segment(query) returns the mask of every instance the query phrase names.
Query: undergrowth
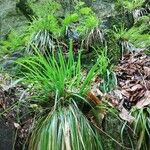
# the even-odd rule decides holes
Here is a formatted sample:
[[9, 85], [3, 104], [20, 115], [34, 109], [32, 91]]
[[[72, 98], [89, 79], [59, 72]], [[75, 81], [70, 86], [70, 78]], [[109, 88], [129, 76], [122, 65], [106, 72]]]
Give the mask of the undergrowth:
[[[95, 12], [82, 1], [78, 2], [73, 2], [76, 4], [69, 13], [61, 15], [62, 7], [59, 3], [50, 0], [38, 3], [39, 4], [30, 2], [30, 5], [33, 10], [35, 15], [27, 27], [23, 30], [21, 34], [16, 31], [12, 30], [7, 39], [0, 42], [2, 49], [0, 56], [4, 56], [7, 54], [11, 54], [16, 51], [25, 52], [26, 56], [17, 59], [16, 64], [19, 64], [18, 71], [22, 82], [33, 87], [33, 94], [32, 98], [37, 105], [35, 107], [42, 107], [42, 114], [38, 108], [39, 116], [37, 116], [29, 141], [29, 149], [49, 150], [53, 149], [82, 150], [96, 150], [103, 149], [101, 133], [105, 134], [112, 140], [123, 148], [124, 148], [123, 144], [114, 139], [94, 123], [87, 119], [87, 114], [83, 111], [86, 104], [88, 113], [94, 106], [87, 100], [87, 96], [96, 77], [99, 77], [101, 80], [98, 88], [104, 95], [114, 90], [117, 86], [117, 79], [116, 75], [113, 71], [113, 66], [124, 54], [138, 52], [145, 50], [149, 53], [150, 40], [149, 29], [147, 24], [149, 20], [148, 16], [141, 17], [141, 15], [137, 14], [137, 11], [142, 12], [144, 8], [140, 11], [139, 10], [144, 5], [144, 0], [136, 0], [130, 1], [124, 0], [117, 0], [116, 6], [120, 11], [120, 13], [132, 13], [134, 17], [137, 17], [134, 24], [131, 28], [127, 28], [123, 25], [118, 26], [114, 25], [114, 29], [102, 30], [100, 26], [103, 22], [97, 16]], [[125, 123], [122, 128], [122, 136], [126, 126], [134, 132], [132, 134], [137, 136], [138, 142], [137, 149], [141, 149], [148, 150], [149, 139], [150, 135], [149, 131], [150, 127], [150, 123], [149, 119], [150, 111], [149, 107], [139, 109], [133, 109], [129, 112], [136, 118], [133, 123], [133, 127]], [[123, 124], [124, 123], [118, 116], [118, 111], [108, 104], [110, 103], [107, 100], [107, 105], [98, 105], [94, 111], [98, 114], [100, 113], [105, 116], [108, 112], [112, 114]], [[90, 53], [91, 49], [96, 51], [96, 55], [94, 55], [94, 61], [89, 59], [90, 63], [96, 62], [88, 71], [84, 68], [81, 57], [83, 51]], [[44, 103], [47, 107], [43, 107], [41, 103]], [[132, 141], [130, 138], [132, 148], [134, 148]], [[146, 14], [147, 13], [142, 13], [142, 16]]]

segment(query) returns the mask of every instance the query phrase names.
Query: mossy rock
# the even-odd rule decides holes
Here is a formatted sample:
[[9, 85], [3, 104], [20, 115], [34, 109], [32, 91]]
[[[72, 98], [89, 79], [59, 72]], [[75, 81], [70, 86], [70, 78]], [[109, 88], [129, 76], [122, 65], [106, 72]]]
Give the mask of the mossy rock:
[[12, 124], [11, 126], [9, 123], [7, 125], [6, 120], [4, 120], [1, 116], [0, 118], [0, 150], [12, 150], [13, 148], [13, 147], [15, 140], [14, 141], [15, 137], [15, 130]]
[[[113, 114], [109, 113], [108, 113], [104, 121], [103, 122], [104, 133], [105, 131], [107, 134], [108, 135], [104, 134], [103, 134], [102, 138], [104, 149], [105, 150], [127, 150], [129, 148], [134, 149], [135, 147], [135, 143], [137, 142], [135, 138], [132, 135], [132, 133], [130, 129], [126, 126], [124, 129], [123, 135], [121, 138], [121, 133], [123, 126], [123, 122], [121, 122], [119, 118], [115, 117]], [[110, 137], [106, 136], [109, 135]], [[123, 142], [122, 140], [123, 138]]]
[[0, 9], [1, 11], [0, 16], [1, 20], [0, 25], [1, 34], [0, 35], [0, 39], [2, 39], [6, 38], [6, 37], [10, 31], [11, 29], [20, 30], [21, 30], [22, 26], [26, 25], [27, 24], [27, 20], [25, 16], [19, 11], [16, 8], [16, 3], [18, 3], [14, 0], [5, 0], [0, 2]]

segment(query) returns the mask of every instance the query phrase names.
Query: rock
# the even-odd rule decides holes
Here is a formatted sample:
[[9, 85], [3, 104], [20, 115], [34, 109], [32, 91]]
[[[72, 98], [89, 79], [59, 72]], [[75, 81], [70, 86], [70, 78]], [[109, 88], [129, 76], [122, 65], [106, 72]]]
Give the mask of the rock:
[[103, 29], [108, 29], [113, 28], [114, 24], [116, 26], [121, 24], [121, 23], [123, 24], [124, 22], [125, 27], [128, 28], [132, 27], [134, 23], [134, 19], [132, 14], [131, 13], [128, 13], [124, 14], [118, 14], [110, 16], [105, 17], [102, 22], [101, 27]]
[[[123, 127], [123, 122], [122, 122], [116, 117], [118, 116], [111, 113], [108, 113], [104, 121], [103, 120], [103, 124], [104, 132], [108, 134], [106, 135], [105, 133], [103, 137], [102, 135], [103, 146], [104, 144], [104, 149], [108, 150], [112, 149], [110, 150], [126, 150], [128, 148], [134, 149], [137, 141], [136, 140], [132, 135], [132, 133], [131, 129], [128, 128], [130, 127], [125, 126], [123, 134], [123, 140], [122, 142], [121, 135], [121, 131]], [[134, 148], [132, 147], [133, 145], [134, 147]], [[119, 144], [116, 143], [118, 142]]]
[[18, 8], [26, 18], [30, 21], [32, 21], [32, 17], [34, 14], [33, 10], [32, 9], [29, 5], [27, 0], [19, 0], [18, 4], [17, 2], [16, 4], [16, 8]]
[[85, 3], [90, 7], [92, 7], [95, 12], [98, 16], [100, 18], [101, 18], [111, 15], [115, 14], [115, 10], [114, 8], [115, 4], [114, 6], [115, 0], [92, 0], [94, 1], [90, 0], [85, 0]]
[[13, 149], [13, 145], [15, 141], [15, 130], [13, 126], [13, 125], [8, 124], [10, 123], [6, 124], [6, 120], [4, 120], [4, 119], [0, 117], [0, 150], [11, 150]]
[[14, 0], [0, 0], [0, 39], [2, 39], [6, 38], [6, 37], [10, 31], [11, 29], [20, 30], [21, 30], [22, 26], [25, 26], [23, 25], [27, 24], [27, 20], [25, 16], [20, 13], [21, 12], [16, 9], [16, 1]]
[[9, 72], [11, 74], [15, 74], [17, 72], [18, 66], [15, 62], [18, 58], [23, 57], [25, 54], [21, 51], [15, 51], [17, 52], [13, 52], [10, 56], [8, 55], [7, 55], [0, 59], [0, 68], [2, 68], [2, 70]]

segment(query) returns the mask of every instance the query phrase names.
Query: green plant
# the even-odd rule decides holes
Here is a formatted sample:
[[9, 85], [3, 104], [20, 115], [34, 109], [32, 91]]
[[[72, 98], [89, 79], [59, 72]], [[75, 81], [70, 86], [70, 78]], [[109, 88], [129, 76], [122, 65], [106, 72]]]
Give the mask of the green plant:
[[[134, 146], [135, 145], [134, 140], [134, 136], [131, 135], [131, 131], [132, 131], [131, 127], [127, 124], [124, 124], [124, 122], [119, 116], [119, 112], [117, 108], [111, 104], [110, 105], [110, 101], [106, 98], [103, 98], [101, 103], [98, 105], [97, 106], [95, 110], [94, 108], [94, 116], [98, 124], [98, 125], [101, 128], [105, 126], [106, 127], [104, 131], [103, 129], [102, 131], [109, 139], [104, 138], [105, 142], [109, 142], [110, 147], [109, 148], [104, 146], [105, 149], [115, 149], [113, 145], [111, 145], [112, 141], [118, 145], [122, 149], [135, 149]], [[125, 139], [121, 140], [122, 135], [120, 135], [121, 129], [122, 129], [122, 125], [124, 125], [123, 131], [124, 129], [124, 136], [122, 137], [126, 137]], [[114, 102], [113, 104], [115, 104]], [[115, 129], [114, 127], [115, 125]]]
[[102, 45], [103, 46], [105, 42], [104, 34], [102, 30], [100, 28], [96, 27], [92, 29], [91, 29], [88, 34], [84, 37], [82, 43], [83, 41], [83, 45], [87, 48], [85, 49], [89, 49], [91, 46], [92, 45], [94, 47], [98, 47], [96, 46]]
[[35, 14], [38, 18], [42, 18], [45, 17], [50, 14], [52, 15], [56, 15], [57, 14], [57, 10], [58, 12], [61, 8], [61, 5], [59, 3], [52, 0], [45, 0], [37, 3], [29, 2], [29, 4]]
[[[75, 61], [72, 48], [72, 42], [70, 42], [70, 47], [68, 55], [66, 56], [62, 53], [61, 49], [56, 53], [48, 54], [44, 56], [35, 48], [35, 53], [31, 56], [19, 59], [17, 62], [19, 64], [25, 69], [23, 72], [25, 79], [26, 83], [32, 83], [35, 89], [39, 91], [43, 96], [38, 97], [38, 101], [41, 102], [44, 100], [43, 97], [46, 97], [46, 100], [51, 103], [53, 101], [52, 111], [45, 117], [42, 116], [35, 126], [35, 128], [30, 139], [30, 144], [29, 149], [59, 149], [61, 148], [78, 150], [83, 149], [102, 149], [98, 132], [96, 129], [93, 129], [88, 121], [79, 110], [78, 108], [73, 106], [81, 101], [82, 99], [82, 103], [86, 101], [84, 97], [88, 90], [89, 90], [91, 81], [97, 72], [98, 68], [98, 62], [93, 66], [87, 75], [83, 76], [82, 71], [81, 60], [80, 56], [81, 54], [80, 52], [78, 56], [77, 61]], [[88, 142], [92, 140], [91, 144]]]
[[[135, 106], [136, 107], [133, 107], [130, 111], [131, 115], [134, 117], [134, 121], [132, 122], [131, 127], [133, 129], [132, 132], [133, 136], [137, 138], [137, 141], [135, 147], [136, 145], [136, 149], [142, 149], [147, 150], [149, 149], [150, 133], [150, 122], [149, 118], [150, 114], [150, 107], [148, 106], [144, 107], [140, 108], [142, 107], [139, 108]], [[127, 122], [125, 122], [122, 129], [121, 134], [123, 134], [124, 130], [124, 129], [127, 125]]]
[[48, 15], [42, 18], [34, 18], [32, 22], [31, 21], [29, 28], [28, 26], [27, 35], [27, 40], [28, 38], [27, 45], [27, 51], [32, 51], [32, 45], [33, 45], [39, 49], [39, 50], [43, 51], [47, 50], [52, 51], [52, 50], [57, 44], [56, 40], [62, 33], [61, 27], [59, 26], [58, 19], [53, 15], [49, 15], [48, 13]]
[[0, 55], [3, 55], [7, 53], [11, 53], [17, 50], [18, 50], [19, 47], [23, 47], [25, 43], [25, 39], [24, 35], [20, 35], [20, 34], [13, 30], [12, 30], [10, 34], [8, 35], [8, 39], [6, 40], [1, 40], [0, 43], [2, 46], [2, 52], [1, 50]]
[[117, 85], [117, 79], [115, 73], [112, 71], [111, 70], [110, 61], [108, 57], [107, 50], [107, 48], [103, 49], [97, 49], [97, 52], [96, 50], [99, 59], [98, 60], [99, 68], [98, 72], [100, 76], [103, 80], [100, 85], [100, 90], [105, 93], [110, 91], [114, 89]]
[[125, 10], [130, 12], [134, 10], [139, 8], [144, 4], [145, 0], [116, 0], [116, 7], [120, 9], [123, 8]]
[[128, 52], [139, 51], [144, 50], [144, 48], [149, 46], [150, 44], [150, 35], [143, 32], [149, 28], [144, 24], [143, 24], [139, 26], [133, 26], [132, 28], [128, 29], [124, 28], [124, 26], [119, 27], [121, 28], [116, 28], [114, 25], [114, 30], [112, 31], [111, 29], [112, 35], [113, 33], [112, 37], [114, 37], [118, 43], [119, 43], [121, 47], [122, 55], [124, 54], [122, 53]]
[[64, 28], [65, 28], [71, 24], [71, 23], [78, 22], [78, 24], [75, 29], [75, 31], [77, 31], [81, 36], [86, 34], [89, 33], [90, 30], [98, 26], [99, 25], [99, 21], [96, 15], [92, 10], [91, 8], [87, 7], [84, 6], [85, 3], [84, 2], [80, 2], [82, 3], [78, 3], [75, 7], [75, 10], [69, 15], [66, 16], [63, 22]]
[[32, 23], [31, 21], [25, 32], [27, 33], [25, 35], [26, 41], [25, 45], [27, 52], [30, 51], [32, 52], [32, 45], [33, 45], [41, 50], [41, 51], [52, 50], [56, 43], [56, 39], [62, 35], [62, 31], [59, 20], [58, 15], [57, 17], [56, 12], [60, 10], [61, 8], [60, 4], [51, 0], [47, 1], [43, 1], [38, 3], [29, 2], [31, 7], [33, 10], [35, 15], [32, 18]]
[[73, 150], [81, 150], [81, 149], [85, 150], [98, 149], [102, 149], [101, 143], [101, 139], [99, 134], [95, 128], [93, 128], [89, 122], [81, 112], [78, 108], [76, 104], [74, 103], [62, 108], [63, 107], [58, 107], [57, 110], [52, 110], [52, 112], [50, 112], [48, 116], [40, 118], [36, 126], [36, 127], [32, 133], [30, 142], [29, 149], [36, 150], [51, 150], [53, 149], [58, 150], [62, 149]]
[[57, 44], [56, 40], [48, 30], [39, 30], [37, 33], [33, 34], [29, 41], [28, 40], [28, 45], [26, 47], [26, 52], [29, 53], [33, 53], [34, 49], [33, 51], [33, 46], [37, 48], [44, 54], [48, 51], [51, 52], [52, 52], [52, 51], [56, 46], [57, 45], [56, 42]]
[[98, 49], [97, 52], [97, 54], [99, 58], [99, 73], [102, 78], [105, 78], [107, 75], [107, 71], [109, 68], [110, 61], [107, 55], [107, 49]]
[[114, 72], [107, 70], [106, 77], [104, 78], [103, 79], [102, 83], [100, 85], [100, 87], [99, 87], [102, 92], [105, 93], [109, 92], [115, 89], [117, 85], [117, 81], [116, 74]]
[[33, 20], [30, 24], [28, 31], [28, 32], [33, 33], [38, 32], [40, 30], [46, 30], [54, 34], [54, 35], [58, 35], [59, 37], [60, 31], [60, 27], [57, 19], [54, 15], [46, 14], [48, 15], [42, 18], [33, 18]]
[[132, 114], [133, 115], [135, 119], [133, 123], [134, 129], [134, 134], [138, 136], [137, 150], [138, 149], [143, 149], [148, 150], [149, 148], [150, 132], [150, 122], [149, 118], [150, 114], [150, 108], [148, 105], [147, 107], [138, 109], [139, 108], [134, 108], [131, 110]]
[[67, 57], [66, 59], [64, 55], [61, 50], [61, 49], [58, 50], [58, 54], [52, 53], [52, 55], [51, 55], [47, 53], [47, 56], [45, 56], [36, 49], [35, 50], [35, 54], [31, 56], [19, 59], [17, 62], [18, 63], [26, 69], [25, 76], [27, 81], [31, 83], [34, 83], [36, 87], [42, 91], [44, 92], [42, 93], [49, 94], [50, 92], [54, 92], [58, 91], [59, 98], [60, 97], [65, 97], [71, 94], [72, 93], [85, 93], [85, 91], [87, 91], [90, 86], [90, 84], [91, 80], [96, 73], [98, 64], [95, 64], [91, 69], [87, 75], [87, 76], [84, 80], [84, 76], [82, 74], [81, 69], [82, 71], [81, 64], [81, 60], [80, 56], [81, 54], [79, 53], [77, 62], [75, 60], [73, 54], [72, 46], [71, 41], [69, 52]]

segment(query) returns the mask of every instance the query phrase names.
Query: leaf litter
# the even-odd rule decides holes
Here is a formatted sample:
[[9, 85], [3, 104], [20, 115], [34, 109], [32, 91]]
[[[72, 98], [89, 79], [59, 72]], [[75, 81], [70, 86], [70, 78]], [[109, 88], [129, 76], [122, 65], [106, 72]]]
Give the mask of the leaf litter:
[[91, 92], [88, 93], [88, 97], [90, 101], [91, 101], [97, 105], [101, 103], [103, 99], [107, 100], [108, 104], [113, 106], [117, 108], [120, 112], [119, 116], [124, 120], [129, 122], [130, 123], [134, 122], [134, 117], [130, 114], [130, 110], [133, 106], [139, 109], [141, 108], [150, 106], [150, 56], [147, 55], [143, 53], [134, 53], [130, 54], [124, 55], [122, 59], [119, 64], [115, 67], [114, 71], [116, 74], [118, 83], [116, 89], [107, 93], [102, 93], [99, 89], [99, 85], [100, 83], [95, 82], [92, 87]]
[[26, 89], [28, 89], [22, 85], [18, 84], [20, 80], [13, 81], [7, 74], [0, 74], [0, 118], [3, 118], [4, 122], [7, 126], [11, 126], [11, 124], [14, 128], [13, 130], [18, 133], [16, 139], [14, 139], [15, 144], [16, 143], [15, 147], [18, 149], [22, 146], [28, 137], [29, 135], [29, 131], [31, 128], [34, 116], [34, 112], [31, 112], [30, 107], [29, 109], [30, 103], [29, 105], [28, 101], [24, 101], [21, 99], [24, 99], [30, 96]]

